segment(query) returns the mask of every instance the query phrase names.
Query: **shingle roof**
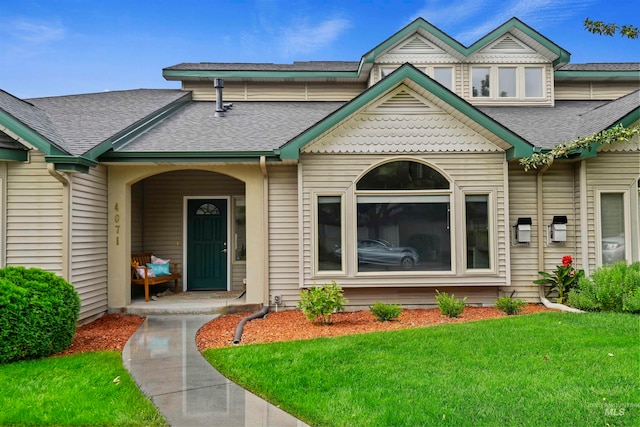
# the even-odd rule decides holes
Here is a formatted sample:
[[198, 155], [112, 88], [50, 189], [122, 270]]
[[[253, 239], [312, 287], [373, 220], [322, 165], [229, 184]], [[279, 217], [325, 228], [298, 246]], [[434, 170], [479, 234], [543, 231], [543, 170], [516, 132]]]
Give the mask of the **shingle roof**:
[[206, 71], [324, 71], [328, 72], [333, 71], [357, 71], [359, 66], [359, 62], [347, 61], [310, 61], [308, 62], [294, 62], [290, 64], [258, 63], [215, 63], [211, 62], [189, 63], [183, 63], [164, 68], [166, 70], [183, 70]]
[[640, 106], [640, 95], [637, 91], [614, 101], [555, 101], [555, 107], [479, 107], [480, 110], [519, 135], [537, 147], [546, 148], [551, 148], [561, 143], [570, 141], [578, 137], [585, 136], [604, 130], [632, 111]]
[[177, 90], [151, 89], [138, 89], [88, 94], [29, 99], [28, 102], [38, 107], [38, 111], [46, 112], [47, 123], [50, 123], [61, 137], [59, 142], [70, 154], [81, 155], [129, 126], [187, 94], [183, 91]]
[[559, 68], [557, 71], [636, 71], [640, 72], [640, 62], [629, 62], [627, 63], [594, 63], [572, 64], [567, 64]]
[[343, 105], [343, 102], [234, 102], [231, 110], [227, 111], [225, 117], [214, 117], [215, 103], [198, 101], [190, 103], [129, 143], [116, 151], [123, 152], [183, 152], [196, 151], [215, 152], [270, 151], [278, 148]]
[[0, 90], [0, 109], [14, 118], [18, 120], [48, 140], [54, 145], [60, 148], [64, 146], [64, 140], [57, 131], [56, 127], [43, 110], [26, 101], [19, 99], [4, 91]]

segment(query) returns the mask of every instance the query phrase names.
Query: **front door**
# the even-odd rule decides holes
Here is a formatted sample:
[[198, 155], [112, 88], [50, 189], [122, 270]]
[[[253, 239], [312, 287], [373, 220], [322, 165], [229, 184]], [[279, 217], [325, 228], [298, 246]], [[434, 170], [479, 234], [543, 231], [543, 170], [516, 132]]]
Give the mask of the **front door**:
[[227, 200], [223, 199], [188, 199], [187, 204], [187, 290], [227, 290]]

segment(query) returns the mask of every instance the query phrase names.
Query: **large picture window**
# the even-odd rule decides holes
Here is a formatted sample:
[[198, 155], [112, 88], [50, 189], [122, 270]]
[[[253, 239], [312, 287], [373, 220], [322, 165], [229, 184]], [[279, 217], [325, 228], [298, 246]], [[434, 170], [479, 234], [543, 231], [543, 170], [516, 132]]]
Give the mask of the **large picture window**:
[[410, 161], [394, 161], [377, 167], [361, 178], [357, 185], [357, 259], [359, 272], [397, 271], [451, 271], [450, 182], [436, 170], [421, 163]]
[[[532, 66], [480, 66], [471, 68], [471, 98], [487, 98], [493, 100], [498, 100], [507, 101], [503, 98], [511, 98], [514, 100], [531, 100], [544, 98], [544, 67]], [[492, 83], [497, 80], [497, 84]]]

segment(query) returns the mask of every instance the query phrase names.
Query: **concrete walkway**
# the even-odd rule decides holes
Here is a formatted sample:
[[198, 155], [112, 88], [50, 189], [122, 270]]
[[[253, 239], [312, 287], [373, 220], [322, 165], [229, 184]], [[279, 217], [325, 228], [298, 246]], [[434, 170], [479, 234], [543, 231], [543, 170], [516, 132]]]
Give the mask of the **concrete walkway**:
[[142, 391], [164, 415], [172, 427], [195, 426], [306, 426], [306, 424], [228, 380], [212, 367], [200, 354], [195, 343], [195, 335], [204, 324], [216, 317], [215, 315], [169, 315], [167, 316], [149, 316], [127, 343], [123, 351], [124, 366], [130, 373]]

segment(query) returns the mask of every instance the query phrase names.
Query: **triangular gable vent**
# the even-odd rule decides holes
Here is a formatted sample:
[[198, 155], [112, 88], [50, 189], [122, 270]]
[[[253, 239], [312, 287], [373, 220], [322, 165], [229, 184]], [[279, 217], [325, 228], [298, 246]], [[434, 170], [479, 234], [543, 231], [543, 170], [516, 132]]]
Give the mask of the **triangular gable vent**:
[[416, 94], [407, 90], [406, 88], [401, 88], [383, 99], [366, 112], [368, 113], [381, 114], [420, 114], [437, 112], [441, 112], [441, 110], [426, 100], [421, 98]]
[[390, 53], [403, 54], [421, 54], [428, 53], [441, 52], [441, 50], [430, 43], [422, 37], [417, 35], [407, 40], [407, 41], [391, 51]]
[[506, 35], [491, 46], [488, 50], [495, 51], [531, 51], [531, 49], [514, 38], [510, 35]]

